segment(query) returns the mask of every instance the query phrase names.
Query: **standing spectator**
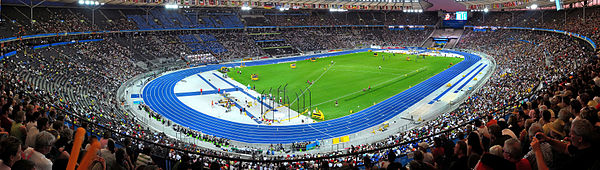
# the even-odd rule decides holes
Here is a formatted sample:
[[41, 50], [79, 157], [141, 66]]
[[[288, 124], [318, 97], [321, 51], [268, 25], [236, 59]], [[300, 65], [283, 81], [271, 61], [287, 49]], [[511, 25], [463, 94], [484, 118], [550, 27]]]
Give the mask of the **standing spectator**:
[[14, 116], [14, 121], [11, 128], [10, 133], [10, 135], [16, 137], [21, 141], [25, 141], [27, 133], [26, 129], [23, 123], [23, 122], [25, 119], [25, 112], [23, 111], [18, 111]]
[[116, 150], [115, 154], [115, 158], [116, 162], [114, 166], [114, 169], [117, 170], [131, 170], [134, 168], [133, 165], [132, 165], [128, 155], [127, 154], [126, 150], [122, 148], [120, 148]]
[[104, 136], [100, 139], [101, 149], [105, 149], [107, 147], [108, 141], [111, 135], [111, 132], [106, 132], [102, 135]]
[[115, 144], [113, 140], [112, 139], [108, 139], [107, 146], [108, 147], [100, 150], [100, 155], [105, 161], [107, 169], [113, 169], [116, 165], [115, 148]]
[[44, 131], [49, 128], [48, 118], [44, 117], [42, 117], [37, 120], [37, 124], [35, 128], [28, 129], [27, 137], [25, 141], [25, 146], [23, 147], [34, 147], [35, 145], [35, 141], [36, 137], [39, 132]]
[[[553, 157], [552, 148], [549, 143], [545, 142], [544, 143], [540, 143], [540, 149], [543, 154], [544, 161], [546, 165], [551, 166], [552, 164]], [[526, 141], [531, 141], [535, 136], [538, 132], [542, 133], [542, 126], [538, 123], [533, 123], [530, 127], [528, 131], [529, 136], [529, 140]], [[529, 152], [525, 154], [524, 158], [528, 159], [530, 164], [531, 164], [532, 169], [538, 169], [536, 161], [535, 151], [534, 150], [530, 150]]]
[[[600, 168], [600, 159], [597, 155], [598, 151], [595, 141], [598, 136], [594, 130], [594, 128], [590, 122], [584, 119], [577, 119], [572, 122], [570, 133], [570, 143], [564, 143], [558, 140], [550, 138], [543, 134], [538, 132], [535, 137], [540, 139], [532, 141], [532, 146], [536, 153], [536, 158], [540, 157], [538, 153], [540, 151], [540, 142], [547, 142], [551, 145], [553, 150], [559, 153], [568, 154], [569, 156], [567, 160], [564, 160], [564, 164], [556, 168], [563, 169], [596, 169]], [[538, 159], [537, 162], [539, 169], [543, 169], [549, 167], [543, 162]]]
[[[32, 161], [26, 160], [20, 160], [16, 162], [13, 165], [14, 167], [18, 167], [18, 169], [19, 170], [36, 170], [35, 165]], [[17, 168], [14, 168], [16, 169], [17, 169]]]
[[9, 103], [5, 104], [2, 108], [2, 110], [0, 114], [0, 121], [1, 127], [5, 132], [9, 132], [11, 129], [12, 123], [14, 121], [9, 118], [9, 114], [13, 112], [12, 111], [13, 109], [11, 103], [10, 105], [10, 101], [12, 101], [12, 99], [8, 99]]
[[522, 157], [522, 149], [521, 144], [519, 140], [515, 138], [510, 138], [504, 142], [504, 148], [503, 146], [504, 154], [504, 158], [514, 164], [516, 168], [516, 170], [531, 170], [531, 167], [528, 160], [523, 158]]
[[21, 159], [22, 150], [21, 147], [21, 142], [18, 138], [14, 137], [11, 136], [0, 141], [0, 170], [10, 170], [13, 166], [15, 162]]
[[34, 148], [28, 148], [24, 151], [23, 158], [23, 159], [32, 161], [35, 165], [35, 169], [40, 170], [52, 170], [52, 165], [53, 165], [52, 161], [45, 157], [45, 154], [47, 154], [51, 151], [55, 138], [52, 134], [46, 131], [44, 131], [37, 134]]
[[463, 170], [468, 169], [467, 163], [468, 159], [467, 154], [467, 146], [466, 142], [462, 141], [457, 141], [457, 142], [454, 148], [454, 153], [455, 159], [450, 165], [450, 170]]

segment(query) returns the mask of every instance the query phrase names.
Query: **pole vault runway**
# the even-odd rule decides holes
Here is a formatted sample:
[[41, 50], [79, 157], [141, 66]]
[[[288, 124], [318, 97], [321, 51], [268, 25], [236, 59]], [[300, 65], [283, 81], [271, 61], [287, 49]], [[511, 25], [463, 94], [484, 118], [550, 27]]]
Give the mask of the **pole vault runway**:
[[[461, 62], [430, 78], [417, 85], [391, 97], [375, 105], [353, 114], [332, 120], [309, 124], [302, 124], [283, 126], [273, 126], [241, 123], [222, 119], [203, 113], [194, 109], [180, 101], [174, 89], [175, 85], [183, 79], [187, 77], [223, 67], [238, 67], [239, 63], [212, 65], [187, 69], [168, 73], [153, 80], [144, 87], [142, 94], [144, 103], [157, 113], [178, 124], [203, 133], [246, 143], [263, 143], [267, 144], [290, 143], [301, 141], [312, 141], [339, 137], [359, 132], [382, 123], [396, 116], [437, 90], [481, 60], [481, 57], [464, 52], [441, 50], [442, 52], [462, 55], [465, 59]], [[246, 62], [246, 66], [262, 65], [301, 60], [313, 57], [326, 57], [361, 52], [379, 49], [361, 49], [356, 50], [306, 56], [260, 61]]]

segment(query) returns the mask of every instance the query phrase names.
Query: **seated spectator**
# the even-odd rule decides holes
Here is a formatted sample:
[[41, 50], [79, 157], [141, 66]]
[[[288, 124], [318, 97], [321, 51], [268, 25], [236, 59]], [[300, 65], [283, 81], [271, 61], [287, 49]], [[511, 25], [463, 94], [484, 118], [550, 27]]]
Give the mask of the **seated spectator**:
[[424, 156], [422, 152], [418, 151], [417, 152], [413, 152], [414, 154], [414, 158], [407, 166], [412, 170], [423, 170], [434, 169], [434, 166], [429, 163], [423, 161], [424, 157]]
[[150, 147], [144, 147], [143, 152], [139, 154], [138, 158], [137, 156], [136, 167], [138, 167], [153, 164], [153, 161], [150, 155], [151, 153], [152, 152]]

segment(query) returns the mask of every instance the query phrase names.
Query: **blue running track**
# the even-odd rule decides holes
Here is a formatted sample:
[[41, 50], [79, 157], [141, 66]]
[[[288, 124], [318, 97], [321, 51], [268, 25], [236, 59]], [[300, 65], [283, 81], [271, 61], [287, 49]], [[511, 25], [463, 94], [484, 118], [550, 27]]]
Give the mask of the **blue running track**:
[[[350, 115], [335, 119], [316, 123], [284, 126], [275, 126], [243, 124], [221, 119], [204, 114], [191, 108], [180, 101], [174, 91], [176, 83], [187, 77], [203, 72], [218, 69], [222, 67], [232, 67], [240, 65], [238, 63], [211, 65], [178, 71], [164, 75], [153, 80], [144, 87], [142, 95], [144, 101], [151, 109], [176, 123], [207, 134], [227, 138], [232, 140], [250, 143], [290, 143], [300, 141], [311, 141], [343, 136], [355, 133], [380, 124], [394, 117], [444, 85], [451, 80], [479, 61], [480, 57], [472, 54], [455, 51], [444, 51], [443, 52], [459, 54], [465, 56], [465, 60], [415, 86], [361, 111]], [[372, 49], [362, 49], [358, 50], [340, 52], [262, 61], [246, 62], [246, 66], [264, 65], [285, 62], [303, 60], [313, 57], [326, 57], [367, 51]], [[423, 47], [416, 50], [425, 50]]]

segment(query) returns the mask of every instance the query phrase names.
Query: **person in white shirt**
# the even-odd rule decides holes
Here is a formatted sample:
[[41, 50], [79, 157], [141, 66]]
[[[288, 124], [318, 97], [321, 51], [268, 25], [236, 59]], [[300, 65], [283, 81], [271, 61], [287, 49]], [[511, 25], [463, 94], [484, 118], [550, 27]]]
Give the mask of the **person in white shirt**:
[[53, 163], [49, 159], [45, 157], [45, 154], [47, 154], [51, 151], [52, 145], [53, 145], [55, 141], [55, 137], [50, 133], [46, 131], [42, 131], [36, 135], [35, 144], [34, 148], [28, 147], [24, 152], [23, 159], [32, 161], [35, 165], [35, 169], [38, 170], [52, 170], [52, 167]]
[[107, 169], [113, 169], [116, 164], [115, 149], [115, 144], [113, 140], [112, 139], [108, 139], [107, 146], [108, 147], [100, 150], [100, 155], [105, 161]]

